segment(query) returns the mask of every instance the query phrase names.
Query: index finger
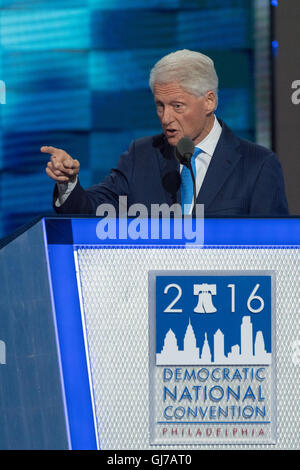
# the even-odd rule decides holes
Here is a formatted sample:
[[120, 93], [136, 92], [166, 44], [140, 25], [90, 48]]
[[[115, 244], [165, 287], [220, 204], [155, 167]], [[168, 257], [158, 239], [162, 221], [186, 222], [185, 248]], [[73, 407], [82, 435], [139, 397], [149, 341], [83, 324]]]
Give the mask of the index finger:
[[59, 149], [51, 146], [42, 146], [40, 149], [41, 152], [46, 153], [52, 154], [53, 153], [56, 151], [60, 150]]

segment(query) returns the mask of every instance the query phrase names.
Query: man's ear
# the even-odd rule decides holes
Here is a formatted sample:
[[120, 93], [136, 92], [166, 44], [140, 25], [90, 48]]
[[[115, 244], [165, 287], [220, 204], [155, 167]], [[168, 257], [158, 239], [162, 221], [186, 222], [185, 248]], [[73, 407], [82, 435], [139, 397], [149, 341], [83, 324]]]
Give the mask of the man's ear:
[[208, 91], [205, 95], [205, 99], [207, 114], [213, 113], [216, 108], [217, 104], [216, 96], [214, 92], [215, 91]]

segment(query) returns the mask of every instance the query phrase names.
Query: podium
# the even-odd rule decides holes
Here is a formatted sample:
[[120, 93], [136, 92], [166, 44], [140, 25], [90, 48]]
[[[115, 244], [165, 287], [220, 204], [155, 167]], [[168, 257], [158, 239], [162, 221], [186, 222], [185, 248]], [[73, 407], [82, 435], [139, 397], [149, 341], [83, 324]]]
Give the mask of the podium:
[[195, 244], [175, 237], [151, 239], [131, 230], [131, 239], [117, 235], [120, 227], [112, 231], [116, 237], [108, 237], [109, 227], [99, 226], [99, 218], [43, 217], [0, 249], [0, 291], [1, 297], [0, 344], [1, 404], [0, 449], [107, 449], [138, 450], [238, 448], [299, 449], [300, 423], [299, 401], [300, 397], [299, 266], [300, 224], [299, 218], [265, 219], [206, 219], [203, 223], [203, 238]]

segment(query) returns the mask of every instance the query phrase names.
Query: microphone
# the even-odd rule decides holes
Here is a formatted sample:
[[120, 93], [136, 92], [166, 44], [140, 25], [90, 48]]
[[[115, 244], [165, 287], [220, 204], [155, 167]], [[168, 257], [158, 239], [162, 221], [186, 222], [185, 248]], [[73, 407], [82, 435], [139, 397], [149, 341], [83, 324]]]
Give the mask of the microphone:
[[179, 141], [176, 147], [175, 148], [175, 155], [178, 161], [189, 168], [189, 166], [192, 156], [193, 155], [195, 146], [192, 140], [188, 137], [184, 137], [179, 140]]
[[184, 136], [184, 137], [180, 139], [175, 149], [175, 156], [179, 162], [187, 167], [190, 171], [192, 177], [193, 185], [193, 198], [194, 204], [192, 213], [195, 214], [196, 204], [196, 189], [195, 176], [192, 167], [191, 163], [191, 159], [193, 155], [195, 147], [194, 142], [188, 137]]

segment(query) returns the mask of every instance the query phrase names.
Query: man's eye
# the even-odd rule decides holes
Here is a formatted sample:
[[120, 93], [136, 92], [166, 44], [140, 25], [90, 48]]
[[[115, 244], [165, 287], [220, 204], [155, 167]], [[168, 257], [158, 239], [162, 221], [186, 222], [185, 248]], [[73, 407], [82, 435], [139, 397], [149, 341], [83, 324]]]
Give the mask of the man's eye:
[[174, 107], [176, 110], [181, 110], [183, 107], [183, 105], [181, 104], [175, 104]]

